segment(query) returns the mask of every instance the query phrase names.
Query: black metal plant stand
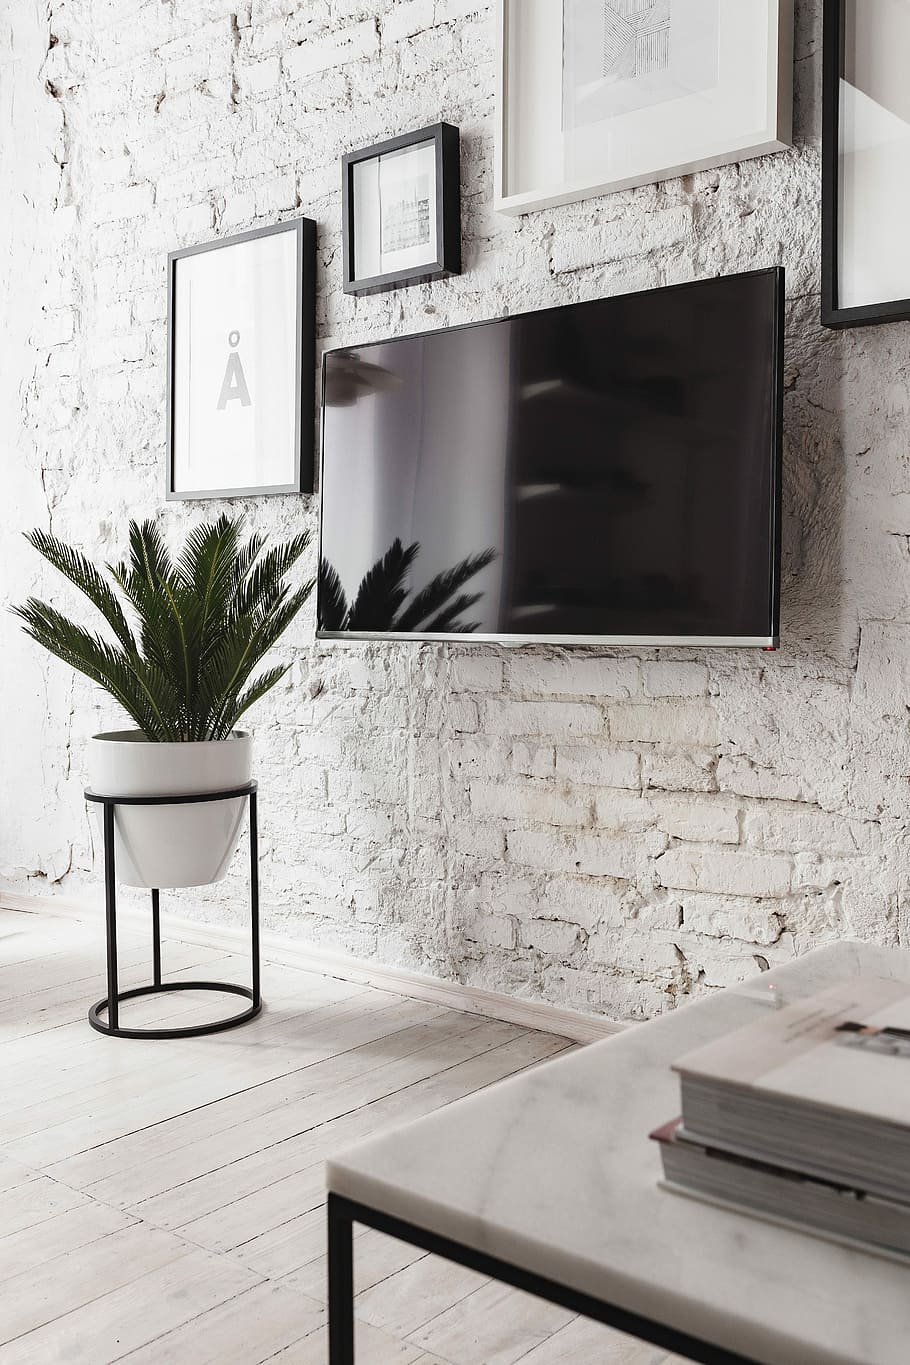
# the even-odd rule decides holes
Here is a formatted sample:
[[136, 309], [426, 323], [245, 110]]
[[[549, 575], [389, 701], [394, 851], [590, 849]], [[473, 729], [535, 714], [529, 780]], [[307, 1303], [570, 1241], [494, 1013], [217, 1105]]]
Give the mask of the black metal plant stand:
[[[261, 1011], [259, 925], [257, 783], [252, 781], [237, 788], [201, 794], [157, 796], [112, 796], [85, 791], [86, 800], [103, 805], [103, 819], [108, 995], [91, 1006], [88, 1017], [91, 1026], [99, 1032], [116, 1037], [172, 1039], [206, 1035], [232, 1028], [251, 1020]], [[118, 990], [114, 813], [117, 805], [175, 805], [207, 803], [244, 796], [248, 798], [250, 842], [250, 889], [252, 986], [248, 987], [237, 984], [206, 981], [161, 982], [161, 968], [159, 889], [152, 889], [153, 984], [122, 992]], [[119, 1026], [119, 1006], [122, 1001], [138, 997], [186, 990], [218, 992], [241, 996], [252, 1003], [247, 1008], [227, 1018], [204, 1024], [180, 1028], [127, 1028]], [[106, 1012], [107, 1022], [100, 1017]]]

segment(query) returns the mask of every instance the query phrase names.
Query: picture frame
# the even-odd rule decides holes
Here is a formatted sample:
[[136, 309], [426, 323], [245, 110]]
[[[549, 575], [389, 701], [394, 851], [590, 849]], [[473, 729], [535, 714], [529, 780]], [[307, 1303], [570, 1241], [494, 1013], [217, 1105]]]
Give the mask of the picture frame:
[[353, 295], [364, 295], [445, 278], [461, 273], [460, 140], [458, 127], [442, 122], [348, 153], [342, 159], [343, 292]]
[[168, 254], [166, 490], [167, 500], [198, 500], [312, 492], [315, 466], [315, 307], [316, 223], [298, 217], [174, 251]]
[[910, 319], [910, 262], [906, 248], [906, 225], [910, 211], [910, 102], [904, 60], [910, 47], [910, 13], [906, 6], [863, 0], [861, 12], [856, 0], [823, 0], [822, 255], [821, 324], [837, 329]]
[[643, 0], [509, 0], [498, 0], [497, 123], [496, 127], [494, 205], [501, 213], [522, 214], [786, 149], [792, 142], [793, 66], [793, 0]]

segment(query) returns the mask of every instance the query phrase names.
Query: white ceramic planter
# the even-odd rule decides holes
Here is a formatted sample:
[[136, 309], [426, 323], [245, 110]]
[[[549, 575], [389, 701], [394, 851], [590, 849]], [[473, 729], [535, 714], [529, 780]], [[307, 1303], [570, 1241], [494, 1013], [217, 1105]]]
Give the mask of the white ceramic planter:
[[[168, 806], [116, 806], [115, 811], [115, 873], [122, 884], [152, 888], [178, 888], [212, 883], [222, 879], [239, 841], [246, 797], [217, 802]], [[236, 788], [250, 781], [252, 749], [249, 733], [237, 731], [224, 741], [178, 742], [150, 742], [137, 730], [95, 735], [89, 745], [89, 784], [92, 791], [105, 795], [178, 795]], [[95, 807], [100, 817], [103, 807]]]

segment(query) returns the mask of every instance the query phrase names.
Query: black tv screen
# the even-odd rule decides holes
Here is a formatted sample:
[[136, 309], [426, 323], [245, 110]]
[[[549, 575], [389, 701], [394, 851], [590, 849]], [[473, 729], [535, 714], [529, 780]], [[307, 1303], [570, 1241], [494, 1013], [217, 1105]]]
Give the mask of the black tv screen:
[[324, 359], [318, 634], [322, 637], [405, 637], [634, 644], [712, 643], [772, 646], [778, 637], [778, 541], [781, 432], [783, 270], [777, 268], [587, 302], [328, 352]]

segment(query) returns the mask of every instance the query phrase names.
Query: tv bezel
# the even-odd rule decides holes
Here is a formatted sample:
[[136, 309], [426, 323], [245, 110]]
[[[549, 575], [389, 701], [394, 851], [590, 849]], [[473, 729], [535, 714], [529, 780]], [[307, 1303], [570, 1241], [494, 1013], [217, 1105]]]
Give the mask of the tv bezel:
[[783, 440], [783, 405], [785, 270], [780, 265], [614, 295], [485, 319], [330, 348], [322, 354], [320, 392], [319, 519], [318, 552], [321, 567], [323, 546], [325, 435], [325, 392], [327, 360], [333, 355], [353, 350], [487, 326], [524, 317], [556, 312], [590, 303], [697, 288], [710, 282], [772, 276], [775, 284], [773, 349], [774, 361], [772, 404], [772, 481], [769, 580], [770, 611], [769, 634], [752, 636], [697, 635], [553, 634], [362, 631], [325, 631], [319, 625], [319, 588], [318, 573], [316, 639], [339, 641], [386, 641], [443, 642], [521, 647], [531, 645], [658, 648], [667, 647], [754, 647], [770, 650], [779, 648], [781, 508]]

